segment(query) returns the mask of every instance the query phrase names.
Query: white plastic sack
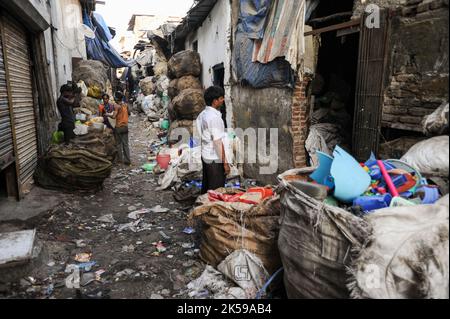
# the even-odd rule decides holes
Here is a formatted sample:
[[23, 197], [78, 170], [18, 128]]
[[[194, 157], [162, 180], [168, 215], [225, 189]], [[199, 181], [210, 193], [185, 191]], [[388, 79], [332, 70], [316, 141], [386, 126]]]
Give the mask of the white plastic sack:
[[155, 105], [155, 103], [156, 95], [147, 95], [149, 96], [145, 96], [142, 103], [142, 111], [148, 116], [152, 113], [157, 112], [158, 110]]
[[343, 139], [341, 135], [340, 136], [341, 129], [339, 125], [326, 123], [319, 124], [311, 125], [309, 134], [307, 139], [305, 142], [305, 147], [309, 154], [311, 158], [311, 166], [315, 167], [319, 165], [319, 163], [317, 155], [317, 151], [320, 151], [329, 155], [332, 155], [333, 151], [338, 144], [342, 144]]
[[449, 127], [449, 103], [445, 102], [434, 112], [430, 115], [425, 117], [423, 123], [423, 130], [424, 134], [430, 136], [437, 135], [441, 135], [448, 131]]
[[169, 78], [165, 75], [162, 75], [157, 78], [156, 86], [157, 90], [158, 93], [162, 94], [165, 92], [167, 92], [170, 84], [170, 82]]
[[258, 257], [246, 250], [237, 250], [230, 255], [222, 262], [218, 266], [218, 270], [224, 274], [227, 277], [233, 281], [245, 291], [246, 297], [248, 299], [255, 299], [258, 292], [264, 285], [270, 277], [262, 262]]
[[245, 293], [242, 288], [237, 287], [233, 287], [230, 283], [220, 272], [216, 270], [211, 266], [207, 265], [204, 271], [200, 277], [194, 280], [187, 285], [188, 291], [188, 295], [192, 298], [200, 298], [223, 299], [246, 299]]
[[80, 80], [77, 84], [77, 85], [81, 90], [81, 97], [87, 97], [88, 91], [88, 89], [84, 81], [82, 80]]
[[241, 151], [241, 143], [240, 138], [236, 137], [232, 140], [227, 134], [222, 140], [224, 144], [225, 152], [226, 159], [230, 166], [230, 172], [227, 178], [229, 179], [241, 176], [243, 176], [242, 165], [238, 162], [240, 155], [237, 153]]
[[388, 299], [415, 299], [419, 298], [440, 299], [449, 299], [449, 197], [447, 196], [433, 205], [423, 205], [407, 207], [386, 208], [369, 215], [365, 218], [373, 228], [373, 234], [369, 245], [363, 249], [351, 268], [352, 282], [348, 285], [353, 298]]
[[436, 176], [449, 177], [449, 136], [439, 136], [418, 143], [411, 148], [401, 159], [418, 170], [425, 176]]
[[76, 124], [75, 127], [76, 128], [72, 131], [76, 134], [74, 135], [80, 136], [88, 134], [89, 130], [89, 126], [82, 124]]
[[158, 185], [161, 185], [155, 190], [163, 190], [169, 188], [172, 184], [177, 182], [181, 182], [181, 178], [189, 174], [202, 171], [201, 152], [201, 147], [191, 148], [186, 145], [179, 147], [183, 150], [181, 156], [172, 160], [168, 168], [164, 174], [160, 176], [158, 181]]

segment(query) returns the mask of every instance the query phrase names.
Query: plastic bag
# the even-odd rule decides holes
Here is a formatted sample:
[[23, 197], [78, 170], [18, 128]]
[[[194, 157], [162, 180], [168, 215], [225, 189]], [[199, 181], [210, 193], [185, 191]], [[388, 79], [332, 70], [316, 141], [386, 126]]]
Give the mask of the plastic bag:
[[61, 131], [55, 131], [52, 135], [52, 144], [61, 144], [64, 140], [64, 133]]
[[87, 96], [98, 99], [101, 99], [102, 97], [102, 91], [101, 87], [94, 85], [93, 85], [89, 87], [88, 90]]
[[418, 143], [411, 148], [401, 159], [403, 161], [409, 164], [418, 170], [422, 175], [427, 176], [448, 177], [449, 173], [449, 136], [439, 136]]
[[83, 80], [79, 80], [81, 81], [78, 81], [77, 85], [81, 90], [81, 96], [84, 97], [88, 96], [88, 89], [84, 81]]
[[449, 103], [445, 102], [434, 112], [430, 115], [424, 118], [423, 125], [423, 130], [424, 134], [429, 136], [436, 135], [441, 135], [448, 132], [449, 126]]
[[388, 299], [416, 299], [420, 298], [433, 299], [449, 299], [449, 242], [448, 238], [449, 228], [449, 199], [447, 195], [434, 205], [422, 205], [381, 209], [375, 214], [368, 215], [366, 219], [373, 228], [373, 234], [369, 245], [363, 248], [360, 255], [353, 262], [350, 271], [352, 277], [349, 286], [353, 298]]

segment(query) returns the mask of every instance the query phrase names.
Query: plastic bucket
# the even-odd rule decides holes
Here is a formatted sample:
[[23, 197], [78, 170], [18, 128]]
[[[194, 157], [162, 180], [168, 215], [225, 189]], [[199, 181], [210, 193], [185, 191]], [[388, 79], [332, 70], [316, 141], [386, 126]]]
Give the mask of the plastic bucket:
[[159, 154], [156, 159], [158, 163], [161, 168], [162, 169], [166, 170], [169, 166], [170, 160], [171, 162], [171, 158], [170, 154]]

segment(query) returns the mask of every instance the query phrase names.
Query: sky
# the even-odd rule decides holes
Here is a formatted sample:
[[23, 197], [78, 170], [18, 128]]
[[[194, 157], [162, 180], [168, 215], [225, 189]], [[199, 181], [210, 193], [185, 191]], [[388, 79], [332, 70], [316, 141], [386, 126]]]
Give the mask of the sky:
[[150, 14], [168, 16], [175, 16], [184, 17], [189, 9], [191, 8], [194, 1], [192, 0], [103, 0], [107, 3], [105, 5], [97, 4], [96, 7], [96, 11], [102, 15], [109, 27], [115, 27], [119, 36], [125, 33], [128, 27], [128, 23], [133, 14]]

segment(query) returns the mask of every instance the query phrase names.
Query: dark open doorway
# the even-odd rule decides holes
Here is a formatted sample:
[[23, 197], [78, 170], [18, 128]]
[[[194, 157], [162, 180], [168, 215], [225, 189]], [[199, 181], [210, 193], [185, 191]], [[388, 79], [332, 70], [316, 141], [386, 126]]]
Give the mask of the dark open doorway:
[[307, 24], [313, 28], [312, 34], [320, 45], [317, 52], [318, 56], [314, 79], [309, 90], [312, 100], [311, 125], [322, 124], [330, 124], [334, 126], [334, 135], [340, 135], [333, 138], [334, 144], [330, 142], [329, 149], [333, 149], [336, 143], [351, 151], [355, 106], [355, 99], [359, 51], [359, 27], [350, 21], [353, 13], [353, 0], [334, 1], [322, 0], [307, 20]]
[[[225, 74], [225, 70], [224, 63], [216, 64], [213, 68], [213, 84], [222, 88], [225, 89], [224, 84]], [[225, 128], [227, 128], [227, 123], [226, 119], [227, 115], [226, 108], [225, 102], [220, 111], [221, 111], [222, 115], [222, 118], [224, 122]]]
[[325, 123], [339, 124], [342, 128], [343, 146], [351, 150], [355, 104], [355, 95], [359, 47], [359, 33], [355, 33], [343, 36], [338, 36], [338, 30], [321, 34], [321, 45], [316, 73], [316, 83], [320, 84], [314, 87], [316, 96], [315, 97], [316, 102], [315, 109], [327, 110], [326, 116], [317, 120], [320, 122]]

